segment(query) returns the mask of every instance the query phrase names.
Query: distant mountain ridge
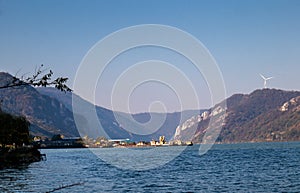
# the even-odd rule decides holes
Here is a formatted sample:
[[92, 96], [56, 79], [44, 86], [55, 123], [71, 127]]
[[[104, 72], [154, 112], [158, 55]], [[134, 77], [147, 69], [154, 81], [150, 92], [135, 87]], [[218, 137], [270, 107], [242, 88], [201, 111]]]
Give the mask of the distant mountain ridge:
[[[99, 121], [90, 119], [91, 115], [87, 112], [81, 111], [74, 114], [80, 121], [79, 122], [86, 130], [80, 134], [85, 134], [91, 137], [98, 137], [97, 128], [95, 122], [100, 122], [109, 138], [113, 139], [118, 138], [128, 138], [134, 141], [149, 141], [152, 139], [157, 139], [161, 135], [165, 135], [168, 140], [172, 139], [189, 140], [196, 142], [201, 142], [205, 133], [210, 120], [212, 116], [216, 116], [222, 109], [219, 105], [207, 110], [196, 110], [163, 114], [161, 113], [142, 113], [130, 115], [126, 113], [114, 112], [108, 109], [96, 106], [84, 100], [75, 94], [61, 92], [53, 88], [34, 88], [30, 86], [22, 86], [15, 88], [0, 89], [1, 110], [16, 115], [23, 115], [31, 124], [30, 130], [32, 135], [37, 135], [51, 137], [56, 134], [62, 134], [70, 137], [79, 135], [73, 114], [72, 101], [72, 97], [82, 105], [95, 109]], [[287, 91], [272, 89], [256, 90], [249, 94], [235, 94], [227, 99], [227, 103], [226, 118], [219, 136], [217, 142], [224, 143], [247, 142], [272, 141], [291, 141], [300, 140], [300, 92], [296, 91]], [[147, 123], [152, 118], [164, 116], [166, 119], [158, 130], [153, 133], [146, 135], [139, 135], [124, 128], [136, 127], [136, 124], [128, 119], [128, 116], [132, 116], [138, 123]], [[0, 72], [0, 86], [12, 80], [12, 76], [7, 73]], [[115, 115], [120, 116], [122, 120], [126, 122], [125, 126], [117, 121]], [[192, 139], [186, 139], [185, 136], [192, 136]]]
[[[182, 112], [166, 113], [168, 114], [160, 113], [146, 113], [130, 114], [119, 112], [114, 112], [108, 109], [99, 106], [95, 106], [81, 98], [75, 94], [67, 93], [68, 94], [62, 93], [53, 88], [36, 88], [41, 94], [49, 96], [56, 99], [65, 104], [68, 109], [72, 111], [72, 97], [75, 97], [75, 100], [83, 106], [90, 108], [95, 108], [100, 122], [106, 132], [110, 138], [128, 138], [134, 141], [149, 141], [153, 139], [158, 139], [162, 135], [166, 136], [167, 140], [171, 139], [175, 132], [177, 125], [185, 121], [190, 117], [198, 114], [204, 111], [202, 110], [189, 110]], [[146, 135], [140, 135], [130, 132], [123, 128], [123, 126], [116, 120], [115, 116], [119, 116], [123, 117], [123, 123], [126, 122], [127, 127], [136, 127], [138, 126], [129, 120], [127, 121], [126, 117], [131, 116], [136, 121], [140, 123], [146, 123], [152, 118], [165, 116], [165, 120], [161, 126], [157, 131], [152, 134]], [[88, 115], [81, 112], [81, 116], [87, 121], [93, 115]], [[91, 136], [95, 136], [98, 134], [93, 132], [96, 130], [92, 130], [86, 134]], [[91, 125], [96, 125], [96, 123], [87, 123], [86, 127], [94, 127]]]
[[[291, 141], [300, 140], [300, 92], [296, 91], [285, 91], [273, 89], [264, 89], [262, 90], [257, 90], [249, 94], [235, 94], [227, 99], [227, 108], [225, 121], [217, 141], [223, 143], [246, 142], [278, 141]], [[212, 110], [218, 107], [218, 104], [215, 107], [207, 111], [205, 116], [202, 114], [188, 120], [188, 125], [185, 123], [177, 127], [176, 132], [175, 139], [184, 139], [184, 137], [188, 135], [191, 130], [196, 127], [196, 131], [193, 136], [193, 142], [202, 142], [203, 137], [208, 126], [209, 121], [212, 117]]]
[[[68, 137], [79, 136], [79, 132], [83, 135], [87, 135], [94, 138], [99, 137], [98, 128], [94, 126], [98, 120], [91, 120], [89, 112], [80, 112], [74, 115], [80, 120], [79, 124], [87, 129], [83, 133], [77, 130], [77, 126], [74, 119], [72, 105], [72, 96], [78, 102], [89, 109], [95, 107], [98, 119], [109, 138], [113, 139], [120, 138], [128, 138], [134, 141], [141, 141], [139, 140], [149, 141], [152, 139], [157, 139], [161, 135], [165, 135], [168, 140], [173, 136], [177, 125], [189, 118], [189, 117], [199, 113], [199, 111], [191, 111], [170, 113], [166, 114], [166, 119], [157, 131], [148, 135], [140, 135], [132, 133], [123, 128], [115, 118], [115, 114], [125, 117], [124, 119], [127, 124], [134, 127], [137, 125], [127, 120], [126, 116], [132, 116], [130, 114], [114, 112], [108, 109], [96, 106], [86, 101], [74, 94], [61, 92], [54, 88], [34, 88], [28, 85], [19, 87], [0, 89], [0, 99], [3, 101], [1, 105], [2, 110], [11, 114], [24, 116], [31, 123], [30, 130], [31, 134], [34, 135], [50, 137], [57, 134], [62, 134]], [[151, 116], [158, 117], [161, 115], [155, 113], [151, 114], [147, 113], [132, 115], [134, 119], [141, 123], [147, 122]], [[0, 86], [12, 81], [13, 77], [9, 73], [0, 72]], [[181, 115], [183, 118], [181, 122], [180, 121]]]

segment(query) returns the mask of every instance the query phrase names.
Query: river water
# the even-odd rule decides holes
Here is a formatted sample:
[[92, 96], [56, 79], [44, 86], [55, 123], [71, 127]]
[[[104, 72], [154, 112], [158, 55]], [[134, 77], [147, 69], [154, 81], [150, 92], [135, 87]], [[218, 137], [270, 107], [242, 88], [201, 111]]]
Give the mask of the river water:
[[[199, 155], [198, 146], [187, 147], [181, 154], [169, 162], [156, 168], [143, 170], [125, 169], [119, 168], [104, 161], [94, 154], [105, 152], [106, 155], [110, 154], [114, 156], [119, 152], [125, 151], [124, 149], [118, 148], [96, 149], [93, 154], [89, 149], [52, 149], [42, 150], [47, 156], [47, 160], [17, 168], [0, 170], [0, 192], [300, 192], [300, 142], [292, 142], [290, 143], [262, 143], [240, 144], [230, 144], [216, 145], [204, 155]], [[162, 147], [162, 152], [161, 157], [181, 147]], [[132, 151], [131, 154], [137, 164], [140, 151]]]

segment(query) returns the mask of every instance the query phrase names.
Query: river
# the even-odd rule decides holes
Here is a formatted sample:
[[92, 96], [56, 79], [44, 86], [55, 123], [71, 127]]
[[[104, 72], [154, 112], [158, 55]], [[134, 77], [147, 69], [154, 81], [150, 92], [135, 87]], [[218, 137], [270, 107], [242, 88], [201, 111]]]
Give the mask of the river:
[[[0, 192], [222, 192], [296, 192], [300, 191], [300, 142], [290, 142], [288, 143], [260, 143], [226, 144], [215, 145], [205, 155], [199, 155], [199, 146], [195, 145], [187, 148], [179, 155], [171, 161], [152, 169], [137, 170], [133, 169], [127, 169], [117, 166], [112, 163], [102, 160], [100, 155], [104, 152], [106, 156], [111, 154], [117, 162], [119, 159], [118, 155], [122, 155], [125, 149], [119, 148], [94, 149], [93, 152], [88, 149], [46, 149], [41, 151], [47, 155], [47, 160], [30, 164], [30, 165], [12, 169], [6, 169], [0, 170]], [[151, 156], [151, 150], [150, 152], [145, 148], [146, 155], [141, 155], [141, 151], [131, 151], [131, 158], [130, 162], [133, 166], [139, 163], [140, 165], [147, 164], [139, 162], [139, 157]], [[160, 159], [181, 147], [160, 147], [160, 156], [155, 155], [154, 159]], [[119, 162], [124, 162], [121, 158]]]

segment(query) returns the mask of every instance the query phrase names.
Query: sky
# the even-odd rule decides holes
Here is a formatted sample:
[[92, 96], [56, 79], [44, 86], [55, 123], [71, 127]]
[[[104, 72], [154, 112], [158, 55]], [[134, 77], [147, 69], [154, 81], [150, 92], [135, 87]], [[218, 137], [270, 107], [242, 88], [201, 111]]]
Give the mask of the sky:
[[[294, 0], [192, 0], [188, 1], [178, 0], [118, 0], [29, 0], [25, 1], [17, 0], [0, 0], [0, 71], [8, 72], [14, 75], [29, 75], [41, 64], [54, 71], [55, 75], [69, 77], [69, 85], [73, 87], [76, 73], [85, 57], [97, 42], [114, 32], [132, 26], [147, 24], [159, 24], [175, 27], [188, 33], [199, 40], [209, 51], [217, 63], [223, 78], [227, 97], [237, 93], [248, 93], [263, 87], [263, 81], [259, 74], [276, 77], [268, 82], [268, 87], [287, 90], [300, 90], [300, 53], [300, 0]], [[128, 112], [165, 111], [171, 112], [189, 109], [208, 108], [215, 103], [210, 97], [210, 88], [205, 79], [205, 75], [195, 71], [191, 61], [167, 49], [149, 46], [129, 50], [114, 58], [99, 78], [95, 86], [95, 92], [93, 96], [82, 96], [98, 105], [115, 110]], [[195, 104], [193, 100], [187, 102], [182, 106], [181, 99], [194, 95], [188, 91], [185, 96], [178, 96], [177, 91], [184, 91], [185, 87], [180, 86], [181, 79], [173, 77], [174, 84], [178, 84], [178, 88], [173, 88], [159, 81], [148, 81], [138, 85], [128, 97], [127, 91], [119, 91], [117, 97], [112, 93], [114, 84], [129, 68], [142, 61], [157, 60], [169, 62], [176, 69], [184, 73], [191, 83], [197, 95], [199, 104]], [[169, 76], [169, 70], [157, 67], [152, 70], [159, 73], [163, 76]], [[127, 108], [125, 107], [123, 101], [128, 101]], [[88, 72], [85, 77], [90, 77]]]

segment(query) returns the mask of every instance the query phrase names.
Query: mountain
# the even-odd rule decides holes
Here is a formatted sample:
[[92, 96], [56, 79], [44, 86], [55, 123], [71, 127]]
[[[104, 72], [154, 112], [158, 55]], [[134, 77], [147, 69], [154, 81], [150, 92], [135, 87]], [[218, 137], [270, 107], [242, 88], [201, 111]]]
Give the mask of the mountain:
[[57, 100], [61, 102], [67, 108], [71, 111], [72, 111], [72, 100], [69, 99], [72, 99], [72, 92], [62, 92], [56, 89], [57, 88], [49, 87], [37, 87], [35, 88], [40, 94], [48, 96]]
[[[24, 116], [30, 123], [30, 133], [33, 135], [43, 136], [51, 138], [53, 135], [60, 134], [69, 137], [80, 136], [76, 126], [72, 110], [72, 94], [59, 91], [54, 88], [48, 88], [40, 89], [38, 90], [48, 91], [49, 96], [28, 85], [19, 86], [19, 87], [0, 89], [1, 109], [5, 112], [19, 116]], [[113, 138], [130, 138], [130, 134], [124, 130], [115, 125], [111, 119], [110, 111], [106, 109], [99, 110], [102, 116], [101, 117], [102, 123], [106, 129], [106, 132]], [[13, 80], [13, 76], [7, 73], [0, 72], [0, 86], [5, 85]], [[77, 115], [78, 119], [82, 121], [80, 122], [86, 124], [89, 129], [89, 115], [86, 115], [85, 112], [81, 112], [81, 114]], [[56, 97], [51, 96], [51, 93], [55, 94]], [[95, 106], [87, 104], [92, 108]]]
[[[62, 134], [69, 137], [83, 135], [87, 135], [94, 138], [104, 135], [112, 139], [121, 138], [128, 138], [134, 141], [157, 139], [161, 135], [165, 135], [167, 140], [173, 139], [188, 140], [192, 140], [195, 142], [201, 142], [206, 135], [210, 120], [215, 120], [217, 124], [222, 123], [222, 129], [218, 137], [217, 142], [225, 143], [242, 142], [275, 141], [283, 141], [300, 140], [300, 92], [296, 91], [285, 91], [273, 89], [267, 89], [257, 90], [249, 94], [236, 94], [230, 97], [226, 100], [227, 106], [226, 112], [223, 106], [223, 102], [210, 109], [201, 111], [197, 110], [169, 113], [145, 113], [131, 114], [120, 112], [115, 112], [92, 104], [73, 93], [67, 93], [61, 92], [53, 88], [35, 88], [27, 85], [13, 88], [0, 89], [1, 110], [16, 115], [24, 116], [31, 124], [30, 130], [32, 135], [37, 135], [51, 137], [56, 134]], [[7, 73], [0, 72], [0, 86], [4, 85], [8, 82], [13, 80], [13, 77]], [[77, 105], [77, 110], [72, 108], [72, 99]], [[96, 119], [92, 119], [93, 115], [93, 109], [96, 113]], [[223, 124], [222, 121], [223, 114], [226, 118]], [[99, 130], [99, 122], [104, 131]], [[147, 122], [153, 123], [155, 127], [151, 124]]]
[[[149, 141], [153, 139], [158, 139], [161, 134], [165, 136], [167, 140], [171, 139], [175, 132], [177, 126], [185, 121], [192, 116], [196, 115], [203, 112], [198, 110], [189, 110], [181, 112], [167, 113], [145, 113], [131, 114], [120, 112], [114, 112], [108, 109], [99, 106], [95, 106], [87, 101], [81, 98], [77, 95], [73, 93], [63, 93], [53, 88], [43, 88], [36, 88], [41, 94], [46, 95], [54, 99], [58, 100], [62, 103], [71, 111], [73, 111], [72, 104], [72, 100], [76, 101], [77, 106], [81, 106], [80, 111], [76, 113], [74, 113], [82, 119], [81, 123], [85, 126], [80, 126], [83, 128], [87, 128], [81, 131], [83, 135], [87, 135], [94, 138], [103, 134], [97, 130], [93, 128], [99, 128], [98, 120], [92, 120], [91, 117], [93, 117], [92, 113], [92, 109], [95, 108], [99, 121], [101, 124], [108, 137], [113, 139], [118, 138], [128, 138], [134, 141]], [[154, 124], [149, 124], [149, 127], [145, 126], [149, 120]], [[88, 111], [83, 112], [82, 109], [86, 109]], [[159, 126], [152, 128], [152, 125]], [[148, 134], [140, 134], [144, 132]]]
[[[32, 87], [28, 85], [2, 89], [0, 89], [1, 109], [3, 111], [14, 115], [23, 116], [31, 123], [30, 130], [31, 134], [36, 135], [43, 136], [52, 137], [52, 135], [60, 133], [66, 136], [77, 136], [79, 135], [74, 122], [72, 112], [64, 106], [64, 104], [53, 98], [40, 94], [37, 90]], [[10, 82], [12, 82], [13, 78], [9, 73], [0, 72], [0, 86], [3, 86]]]
[[[264, 89], [262, 90], [257, 90], [249, 94], [236, 94], [230, 97], [226, 100], [227, 104], [226, 116], [225, 121], [222, 125], [222, 129], [216, 142], [226, 143], [241, 142], [283, 141], [291, 141], [300, 140], [300, 92], [294, 91], [285, 91], [273, 89]], [[192, 140], [195, 142], [202, 142], [210, 120], [215, 116], [218, 116], [218, 113], [214, 114], [213, 111], [219, 108], [221, 104], [218, 104], [201, 115], [195, 116], [191, 118], [181, 125], [176, 128], [176, 133], [174, 137], [176, 139], [184, 140], [186, 136], [190, 136], [193, 130], [193, 135]]]
[[[165, 135], [168, 140], [175, 132], [177, 125], [194, 115], [199, 113], [199, 111], [186, 111], [182, 113], [179, 112], [163, 114], [159, 113], [144, 113], [132, 115], [126, 113], [116, 112], [94, 105], [86, 101], [75, 94], [61, 92], [54, 88], [34, 88], [28, 85], [19, 86], [19, 87], [0, 89], [1, 109], [5, 112], [20, 116], [24, 116], [31, 123], [30, 130], [30, 134], [35, 135], [49, 137], [58, 134], [62, 134], [68, 137], [87, 135], [94, 138], [101, 136], [105, 136], [112, 139], [121, 138], [128, 138], [134, 141], [141, 141], [139, 140], [149, 141], [152, 139], [157, 139], [161, 135]], [[153, 129], [142, 126], [151, 119], [161, 121], [161, 116], [165, 118], [154, 133], [149, 133], [146, 129]], [[9, 73], [0, 72], [0, 86], [3, 86], [15, 79]], [[76, 103], [80, 110], [73, 113], [72, 102], [72, 98]], [[147, 135], [131, 132], [128, 130], [133, 128], [138, 131], [145, 130]], [[93, 109], [96, 109], [97, 119], [91, 119]], [[105, 131], [101, 133], [99, 122]], [[78, 129], [78, 126], [85, 129]], [[117, 121], [116, 117], [120, 118]]]

